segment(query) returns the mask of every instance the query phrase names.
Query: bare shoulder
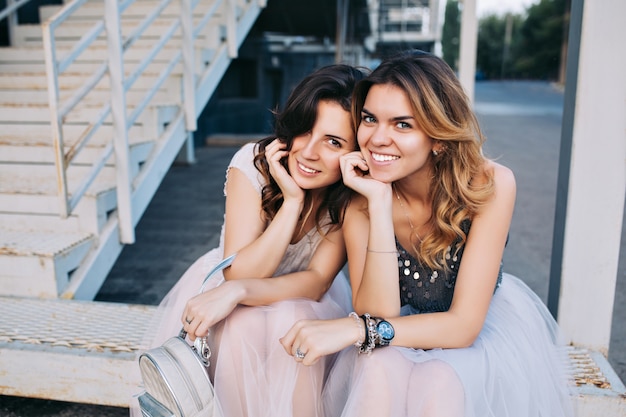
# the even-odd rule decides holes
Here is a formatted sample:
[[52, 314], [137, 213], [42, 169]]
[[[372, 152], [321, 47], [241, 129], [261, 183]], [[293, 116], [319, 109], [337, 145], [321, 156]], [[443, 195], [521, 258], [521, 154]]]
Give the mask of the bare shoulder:
[[503, 204], [507, 206], [511, 206], [514, 204], [516, 197], [516, 183], [514, 173], [510, 168], [490, 160], [485, 162], [483, 171], [485, 180], [488, 178], [492, 178], [494, 189], [493, 199], [492, 202], [497, 206]]
[[491, 160], [486, 160], [483, 166], [483, 175], [480, 175], [477, 179], [478, 184], [483, 184], [487, 182], [489, 177], [493, 179], [496, 189], [506, 189], [510, 188], [514, 190], [516, 186], [514, 173], [511, 169], [505, 166]]
[[485, 169], [489, 171], [486, 172], [491, 172], [493, 178], [497, 189], [511, 189], [514, 191], [516, 187], [515, 177], [513, 171], [509, 168], [493, 161], [487, 161], [485, 165]]

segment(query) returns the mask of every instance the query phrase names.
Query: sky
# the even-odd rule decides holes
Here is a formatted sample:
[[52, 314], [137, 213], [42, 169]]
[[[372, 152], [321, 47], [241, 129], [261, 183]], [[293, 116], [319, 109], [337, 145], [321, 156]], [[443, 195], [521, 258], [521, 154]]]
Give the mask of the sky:
[[480, 17], [489, 14], [494, 14], [502, 15], [507, 12], [518, 13], [522, 12], [530, 5], [538, 2], [538, 0], [476, 0], [477, 16]]

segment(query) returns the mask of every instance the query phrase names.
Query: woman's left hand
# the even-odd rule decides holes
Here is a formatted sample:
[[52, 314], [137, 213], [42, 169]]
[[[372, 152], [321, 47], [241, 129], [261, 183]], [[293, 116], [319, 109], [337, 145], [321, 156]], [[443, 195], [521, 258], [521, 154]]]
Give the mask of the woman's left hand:
[[353, 344], [358, 340], [360, 332], [352, 317], [346, 317], [344, 318], [329, 320], [301, 320], [295, 323], [285, 336], [280, 339], [282, 345], [288, 354], [294, 356], [294, 360], [302, 362], [305, 365], [313, 365], [323, 356], [337, 352]]

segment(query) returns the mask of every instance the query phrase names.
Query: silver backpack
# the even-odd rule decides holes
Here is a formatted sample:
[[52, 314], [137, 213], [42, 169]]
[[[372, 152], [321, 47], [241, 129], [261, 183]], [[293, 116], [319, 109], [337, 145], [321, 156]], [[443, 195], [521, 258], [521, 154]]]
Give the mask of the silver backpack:
[[[164, 342], [161, 346], [150, 349], [140, 355], [139, 360], [139, 366], [145, 390], [138, 398], [143, 417], [223, 417], [221, 409], [215, 399], [213, 387], [208, 374], [209, 361], [211, 354], [206, 337], [196, 339], [193, 345], [189, 345], [186, 339], [186, 333], [183, 328], [178, 336], [173, 337]], [[207, 281], [216, 273], [231, 265], [235, 255], [231, 255], [213, 268], [206, 276], [200, 290], [202, 292]]]

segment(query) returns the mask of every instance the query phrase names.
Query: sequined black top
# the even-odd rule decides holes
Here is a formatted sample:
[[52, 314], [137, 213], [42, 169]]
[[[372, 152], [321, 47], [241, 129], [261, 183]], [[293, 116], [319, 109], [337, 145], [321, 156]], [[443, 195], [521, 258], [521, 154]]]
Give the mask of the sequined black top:
[[[457, 249], [461, 241], [460, 236], [446, 250], [445, 258], [449, 270], [433, 270], [420, 263], [409, 253], [404, 249], [396, 238], [396, 245], [398, 252], [398, 259], [401, 306], [408, 304], [422, 313], [438, 312], [447, 311], [451, 304], [459, 266], [464, 249], [464, 245]], [[468, 234], [472, 223], [468, 219], [460, 224], [464, 233]], [[496, 290], [502, 279], [502, 264], [501, 264], [496, 286]]]

